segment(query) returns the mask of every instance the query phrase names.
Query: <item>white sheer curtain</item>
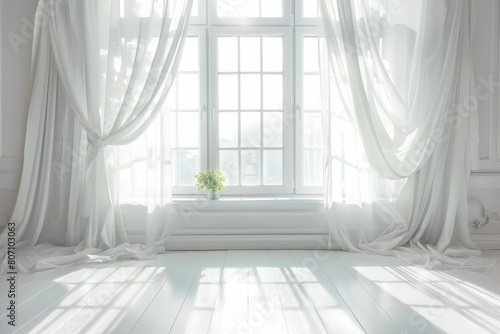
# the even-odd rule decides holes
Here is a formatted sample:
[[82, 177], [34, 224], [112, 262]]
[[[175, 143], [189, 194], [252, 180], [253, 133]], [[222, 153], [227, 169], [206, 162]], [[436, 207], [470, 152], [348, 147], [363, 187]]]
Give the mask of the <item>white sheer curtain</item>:
[[[28, 121], [22, 178], [17, 202], [11, 221], [16, 224], [17, 252], [17, 271], [32, 271], [72, 264], [78, 261], [109, 261], [119, 257], [144, 258], [158, 251], [168, 235], [168, 220], [170, 197], [170, 161], [168, 143], [168, 116], [156, 120], [174, 80], [184, 44], [192, 4], [192, 0], [66, 0], [41, 0], [37, 11], [32, 63], [33, 86]], [[151, 127], [148, 138], [140, 149], [148, 152], [150, 171], [146, 194], [148, 210], [146, 229], [147, 245], [129, 245], [119, 203], [119, 180], [116, 176], [120, 165], [134, 157], [121, 154], [116, 146], [130, 144]], [[7, 270], [6, 245], [3, 241], [0, 253], [3, 271]]]
[[430, 268], [459, 268], [487, 271], [494, 262], [481, 257], [479, 249], [471, 241], [468, 228], [467, 187], [471, 163], [475, 164], [478, 139], [476, 106], [470, 49], [470, 29], [471, 1], [435, 0], [410, 1], [372, 0], [319, 0], [324, 32], [322, 67], [322, 85], [324, 101], [325, 167], [325, 190], [331, 239], [347, 250], [385, 254], [394, 254], [410, 262]]

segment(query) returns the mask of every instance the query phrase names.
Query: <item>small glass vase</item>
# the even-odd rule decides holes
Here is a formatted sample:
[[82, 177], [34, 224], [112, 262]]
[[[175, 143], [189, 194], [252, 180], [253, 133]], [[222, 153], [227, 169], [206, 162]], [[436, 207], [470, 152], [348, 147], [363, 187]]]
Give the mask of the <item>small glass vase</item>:
[[207, 193], [207, 198], [210, 200], [218, 200], [220, 197], [220, 193], [216, 191], [209, 190]]

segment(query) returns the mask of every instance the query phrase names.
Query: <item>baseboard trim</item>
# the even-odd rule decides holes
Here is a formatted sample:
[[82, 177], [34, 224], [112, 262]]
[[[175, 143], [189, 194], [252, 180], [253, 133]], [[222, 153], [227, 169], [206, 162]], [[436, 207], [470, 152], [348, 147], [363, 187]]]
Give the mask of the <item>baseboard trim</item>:
[[[192, 250], [203, 250], [254, 249], [258, 250], [263, 249], [326, 249], [328, 239], [328, 235], [175, 235], [170, 237], [167, 247], [168, 250], [181, 250], [185, 251]], [[496, 250], [500, 249], [500, 235], [471, 235], [471, 239], [480, 249], [487, 250]], [[129, 235], [130, 243], [144, 243], [144, 235]], [[333, 245], [333, 249], [340, 249], [339, 245]]]
[[[171, 236], [166, 247], [167, 250], [180, 250], [184, 251], [193, 250], [240, 250], [244, 249], [261, 250], [270, 249], [274, 250], [281, 249], [326, 249], [328, 239], [328, 235], [215, 235], [205, 236], [188, 235], [184, 236]], [[144, 241], [142, 236], [131, 236], [129, 241], [132, 243]]]
[[500, 235], [471, 235], [471, 239], [480, 249], [489, 250], [496, 250], [500, 249]]

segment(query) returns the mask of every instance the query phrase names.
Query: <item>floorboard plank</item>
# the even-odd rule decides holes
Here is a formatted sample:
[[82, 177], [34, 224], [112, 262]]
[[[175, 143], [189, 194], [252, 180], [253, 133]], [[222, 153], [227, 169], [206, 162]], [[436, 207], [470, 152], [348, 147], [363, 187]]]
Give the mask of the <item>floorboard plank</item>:
[[249, 251], [249, 261], [248, 314], [245, 331], [257, 334], [274, 333], [272, 334], [288, 333], [286, 322], [275, 277], [270, 255], [268, 250], [257, 250], [253, 251]]
[[396, 323], [408, 333], [416, 333], [420, 332], [431, 333], [482, 333], [479, 329], [468, 322], [444, 304], [410, 282], [408, 277], [403, 274], [403, 269], [411, 266], [394, 257], [351, 253], [334, 253], [337, 257], [365, 288], [393, 318]]
[[453, 279], [451, 276], [444, 274], [437, 270], [428, 270], [407, 264], [395, 257], [384, 257], [377, 259], [378, 265], [392, 270], [405, 280], [407, 286], [417, 290], [423, 295], [427, 297], [428, 304], [420, 307], [425, 308], [430, 320], [445, 332], [482, 333], [499, 332], [500, 301], [499, 297], [486, 296], [472, 286], [468, 289], [460, 280]]
[[212, 315], [219, 289], [222, 273], [222, 269], [226, 260], [227, 252], [221, 251], [208, 252], [183, 304], [176, 319], [173, 327], [170, 333], [190, 333], [194, 334], [207, 333], [209, 328]]
[[[73, 332], [88, 333], [112, 333], [117, 325], [125, 326], [132, 323], [132, 326], [144, 310], [146, 302], [156, 294], [155, 286], [162, 284], [168, 277], [172, 270], [172, 266], [168, 267], [160, 266], [162, 259], [159, 257], [148, 261], [129, 261], [120, 263], [120, 266], [137, 266], [137, 270], [132, 275], [128, 276], [124, 275], [120, 276], [116, 275], [116, 283], [105, 285], [95, 294], [91, 298], [87, 298], [78, 311], [64, 321], [56, 332], [67, 332], [67, 328], [74, 329]], [[178, 261], [178, 255], [168, 255], [172, 262]], [[133, 313], [140, 305], [140, 310], [138, 315]], [[154, 291], [152, 297], [150, 290]]]
[[364, 331], [356, 318], [335, 287], [328, 278], [315, 258], [313, 251], [303, 250], [294, 250], [290, 251], [299, 275], [328, 333], [347, 333], [351, 334], [358, 333], [364, 333]]
[[207, 252], [186, 252], [186, 254], [154, 298], [131, 331], [131, 333], [169, 333], [172, 327], [194, 279], [195, 279], [205, 256]]
[[221, 282], [216, 301], [209, 328], [209, 333], [224, 334], [229, 334], [243, 331], [248, 314], [248, 251], [234, 250], [236, 251], [228, 251], [221, 278]]
[[[19, 305], [17, 309], [17, 319], [18, 325], [15, 332], [26, 332], [26, 329], [36, 327], [43, 328], [47, 323], [42, 324], [42, 319], [39, 315], [52, 307], [56, 306], [63, 298], [79, 288], [89, 279], [93, 277], [97, 274], [97, 269], [93, 268], [75, 268], [75, 270], [69, 274], [53, 281], [48, 287], [25, 300], [22, 305]], [[3, 333], [4, 317], [0, 318], [0, 333]]]
[[[32, 274], [21, 274], [16, 277], [16, 292], [17, 306], [21, 305], [39, 292], [44, 290], [51, 285], [54, 284], [54, 280], [61, 278], [75, 270], [75, 267], [67, 267], [59, 269], [49, 270]], [[7, 294], [2, 294], [0, 300], [0, 316], [3, 316], [7, 313], [6, 309], [8, 301], [8, 297]], [[3, 288], [2, 292], [7, 290]]]
[[[68, 322], [69, 319], [78, 314], [82, 320], [88, 317], [99, 317], [104, 306], [101, 304], [106, 300], [112, 299], [117, 297], [121, 288], [126, 280], [133, 280], [137, 278], [141, 271], [140, 262], [136, 261], [128, 261], [126, 264], [122, 263], [114, 266], [100, 267], [95, 270], [95, 274], [91, 276], [76, 288], [66, 294], [41, 312], [23, 327], [19, 329], [16, 333], [51, 333], [57, 330], [60, 332], [76, 331], [82, 333], [86, 333], [89, 325], [88, 323], [74, 322]], [[66, 280], [61, 284], [63, 288], [67, 286]], [[73, 272], [76, 274], [81, 270]]]
[[128, 286], [121, 299], [117, 301], [117, 308], [120, 309], [124, 305], [128, 306], [117, 314], [111, 314], [103, 320], [103, 322], [95, 326], [95, 328], [91, 328], [91, 333], [114, 333], [118, 334], [130, 332], [158, 292], [168, 279], [179, 263], [182, 259], [185, 253], [175, 252], [159, 255], [157, 261], [135, 282], [133, 282]]
[[298, 273], [290, 253], [288, 250], [279, 251], [272, 250], [270, 253], [273, 269], [279, 292], [284, 314], [287, 326], [288, 332], [293, 334], [297, 333], [327, 333], [325, 328], [303, 283]]
[[314, 257], [336, 289], [340, 294], [356, 318], [367, 333], [400, 334], [402, 330], [390, 317], [377, 302], [334, 256], [333, 251], [317, 250], [319, 251], [313, 251], [309, 254]]

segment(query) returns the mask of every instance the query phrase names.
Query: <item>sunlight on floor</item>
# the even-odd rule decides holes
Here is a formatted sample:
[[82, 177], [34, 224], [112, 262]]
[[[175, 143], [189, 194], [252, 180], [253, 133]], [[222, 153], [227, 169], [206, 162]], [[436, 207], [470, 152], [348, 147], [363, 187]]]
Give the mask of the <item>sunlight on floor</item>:
[[[127, 261], [74, 268], [63, 268], [32, 276], [26, 275], [22, 284], [23, 298], [19, 304], [20, 324], [18, 333], [43, 333], [62, 332], [85, 333], [236, 333], [395, 333], [497, 333], [500, 326], [500, 296], [491, 286], [497, 284], [496, 276], [476, 275], [476, 279], [468, 279], [467, 275], [451, 271], [426, 270], [408, 265], [395, 258], [336, 252], [317, 253], [308, 250], [252, 251], [169, 252], [147, 262]], [[481, 285], [486, 279], [490, 279], [490, 284]]]
[[[149, 287], [155, 276], [161, 274], [166, 268], [150, 267], [120, 267], [122, 268], [80, 269], [70, 275], [54, 280], [53, 288], [64, 289], [69, 292], [57, 302], [58, 306], [47, 314], [42, 313], [37, 318], [43, 315], [42, 320], [34, 327], [33, 332], [43, 333], [61, 330], [65, 332], [79, 332], [86, 331], [90, 332], [98, 326], [100, 330], [107, 328], [111, 331], [114, 324], [119, 323], [122, 317], [122, 311], [134, 304]], [[66, 322], [58, 328], [53, 328], [54, 321], [59, 318], [68, 318]]]
[[[420, 316], [446, 332], [464, 332], [464, 328], [473, 327], [489, 333], [495, 333], [500, 327], [500, 296], [492, 293], [480, 287], [442, 272], [427, 270], [416, 267], [408, 266], [380, 267], [368, 267], [364, 266], [353, 268], [367, 279], [373, 282], [383, 290], [401, 302], [408, 305]], [[415, 315], [409, 321], [414, 323], [417, 328], [426, 329], [427, 323]]]

